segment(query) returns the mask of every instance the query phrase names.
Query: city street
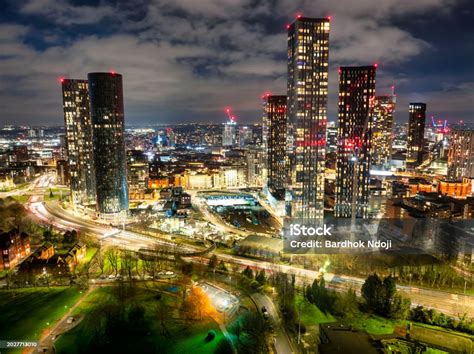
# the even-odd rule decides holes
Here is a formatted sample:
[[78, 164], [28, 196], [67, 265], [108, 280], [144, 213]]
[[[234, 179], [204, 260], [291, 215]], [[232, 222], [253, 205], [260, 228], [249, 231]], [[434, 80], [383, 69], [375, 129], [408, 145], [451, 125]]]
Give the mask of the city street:
[[[65, 230], [75, 229], [95, 234], [99, 236], [110, 233], [112, 228], [97, 224], [92, 221], [75, 216], [61, 208], [58, 203], [53, 202], [46, 205], [41, 202], [44, 191], [50, 184], [50, 178], [43, 177], [36, 181], [32, 190], [33, 194], [27, 207], [30, 211], [45, 222], [52, 223], [55, 227]], [[412, 300], [412, 306], [420, 305], [438, 310], [450, 315], [456, 316], [461, 312], [466, 312], [470, 317], [474, 317], [474, 296], [455, 294], [443, 291], [422, 288], [397, 285], [397, 289]], [[263, 269], [270, 272], [279, 271], [289, 274], [295, 274], [297, 283], [301, 285], [310, 283], [321, 275], [319, 271], [304, 269], [295, 266], [279, 264], [220, 253], [216, 253], [217, 257], [228, 263], [238, 264], [243, 267], [249, 266], [254, 269]], [[118, 246], [134, 250], [142, 248], [151, 248], [158, 243], [174, 247], [174, 242], [142, 235], [128, 231], [122, 231], [102, 240], [108, 245]], [[365, 279], [355, 277], [325, 273], [324, 276], [328, 286], [337, 290], [345, 290], [352, 286], [360, 295], [360, 289]], [[189, 245], [180, 245], [179, 251], [194, 251], [203, 249]], [[194, 257], [196, 261], [201, 261], [201, 257]]]
[[272, 340], [275, 347], [277, 353], [285, 354], [296, 353], [290, 340], [288, 336], [283, 327], [282, 322], [280, 318], [279, 313], [275, 306], [273, 302], [267, 295], [260, 293], [255, 293], [250, 296], [254, 300], [258, 307], [260, 312], [263, 306], [267, 309], [269, 316], [269, 320], [275, 330], [272, 334]]

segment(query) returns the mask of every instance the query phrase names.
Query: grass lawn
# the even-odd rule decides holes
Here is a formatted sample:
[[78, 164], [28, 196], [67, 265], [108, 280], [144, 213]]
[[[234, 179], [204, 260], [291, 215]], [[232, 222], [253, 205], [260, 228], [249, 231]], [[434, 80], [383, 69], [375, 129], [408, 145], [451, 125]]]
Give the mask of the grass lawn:
[[424, 354], [448, 354], [448, 352], [440, 350], [433, 348], [428, 347]]
[[376, 335], [391, 334], [393, 333], [396, 326], [404, 326], [407, 321], [395, 321], [374, 315], [362, 314], [353, 320], [352, 320], [351, 324], [357, 329], [366, 331], [367, 333]]
[[3, 339], [33, 340], [37, 340], [41, 335], [43, 331], [52, 326], [67, 313], [68, 309], [76, 303], [81, 295], [80, 291], [75, 288], [56, 287], [54, 288], [31, 288], [18, 290], [0, 291], [0, 332]]
[[[86, 324], [89, 322], [85, 320], [70, 331], [60, 336], [55, 343], [56, 351], [59, 353], [73, 353], [80, 352], [82, 347], [85, 347], [88, 342], [93, 335], [94, 327]], [[73, 317], [82, 316], [86, 316], [91, 313], [95, 305], [101, 302], [106, 302], [110, 300], [112, 296], [110, 287], [102, 287], [96, 289], [91, 293], [88, 296], [75, 310], [73, 313]]]
[[97, 251], [97, 248], [95, 247], [88, 247], [86, 251], [86, 255], [83, 261], [85, 263], [86, 263], [90, 262]]
[[[184, 337], [176, 337], [176, 345], [173, 347], [172, 352], [177, 354], [184, 353], [203, 354], [214, 353], [219, 343], [224, 337], [223, 333], [219, 329], [218, 325], [214, 321], [210, 320], [202, 323], [195, 324], [189, 327], [187, 331], [189, 334]], [[206, 337], [209, 330], [213, 330], [217, 333], [213, 341], [207, 342]]]
[[436, 347], [450, 349], [455, 352], [464, 353], [473, 352], [474, 346], [472, 340], [474, 336], [450, 330], [448, 330], [438, 327], [415, 323], [414, 322], [411, 334], [412, 338]]
[[[150, 335], [145, 337], [130, 338], [130, 343], [139, 343], [148, 342], [155, 343], [156, 347], [161, 349], [163, 353], [184, 353], [201, 354], [213, 353], [223, 336], [217, 324], [209, 318], [199, 322], [191, 322], [188, 326], [179, 318], [179, 311], [177, 307], [178, 299], [166, 293], [161, 293], [163, 297], [161, 301], [164, 301], [167, 307], [166, 325], [169, 335], [164, 337], [161, 331], [161, 326], [157, 316], [156, 308], [157, 302], [156, 297], [157, 291], [140, 288], [138, 297], [134, 300], [145, 308], [145, 315], [151, 322]], [[64, 334], [58, 338], [55, 344], [57, 353], [65, 353], [69, 354], [86, 353], [95, 332], [95, 325], [100, 319], [93, 316], [95, 306], [101, 303], [109, 303], [114, 300], [113, 287], [101, 287], [94, 290], [81, 304], [74, 312], [74, 316], [84, 316], [83, 320], [69, 332]], [[216, 337], [211, 342], [206, 342], [207, 332], [212, 329], [216, 332]]]
[[325, 323], [335, 322], [336, 320], [330, 313], [326, 314], [319, 309], [316, 305], [312, 304], [305, 299], [302, 295], [297, 295], [295, 300], [296, 308], [300, 310], [301, 321], [307, 326], [315, 325]]

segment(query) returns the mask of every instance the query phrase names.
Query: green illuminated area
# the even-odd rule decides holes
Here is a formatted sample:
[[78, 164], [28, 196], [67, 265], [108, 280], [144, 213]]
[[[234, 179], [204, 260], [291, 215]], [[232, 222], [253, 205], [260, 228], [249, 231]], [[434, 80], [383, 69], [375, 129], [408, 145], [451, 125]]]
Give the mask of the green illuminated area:
[[0, 331], [3, 339], [30, 340], [37, 340], [57, 323], [81, 297], [83, 292], [75, 288], [56, 287], [54, 288], [30, 288], [6, 291], [4, 290], [0, 292]]
[[[60, 337], [55, 344], [58, 353], [78, 353], [105, 350], [115, 352], [125, 352], [129, 350], [140, 352], [211, 353], [216, 349], [223, 337], [218, 325], [211, 317], [204, 315], [200, 318], [187, 319], [180, 309], [181, 294], [178, 288], [169, 285], [142, 287], [131, 287], [125, 283], [115, 287], [102, 287], [94, 289], [72, 314], [81, 322], [74, 328]], [[215, 335], [211, 340], [207, 337], [211, 330]]]

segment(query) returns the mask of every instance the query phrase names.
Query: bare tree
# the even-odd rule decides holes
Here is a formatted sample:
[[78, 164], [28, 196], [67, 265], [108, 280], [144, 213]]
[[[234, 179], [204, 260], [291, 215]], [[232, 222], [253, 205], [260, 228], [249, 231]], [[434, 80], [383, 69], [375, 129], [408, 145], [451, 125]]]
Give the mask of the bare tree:
[[100, 270], [100, 274], [103, 274], [105, 266], [105, 261], [104, 252], [102, 248], [103, 247], [99, 247], [94, 257], [94, 262]]
[[116, 277], [117, 275], [119, 270], [118, 267], [119, 255], [120, 253], [118, 249], [114, 247], [108, 250], [106, 254], [108, 260], [115, 274]]

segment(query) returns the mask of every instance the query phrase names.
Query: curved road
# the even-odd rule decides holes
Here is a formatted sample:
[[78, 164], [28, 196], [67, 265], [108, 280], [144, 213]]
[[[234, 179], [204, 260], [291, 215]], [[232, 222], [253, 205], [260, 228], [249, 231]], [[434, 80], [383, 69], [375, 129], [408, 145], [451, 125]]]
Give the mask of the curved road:
[[[466, 312], [470, 317], [474, 317], [474, 296], [464, 295], [429, 289], [398, 285], [397, 289], [412, 300], [412, 305], [422, 305], [426, 307], [435, 309], [454, 316]], [[41, 200], [43, 195], [41, 192], [39, 200], [34, 195], [26, 207], [39, 218], [62, 229], [75, 229], [90, 232], [101, 236], [111, 232], [112, 228], [96, 224], [91, 221], [74, 216], [54, 204], [46, 208]], [[267, 271], [279, 271], [295, 275], [299, 284], [309, 283], [322, 275], [319, 271], [304, 269], [289, 265], [280, 265], [265, 261], [249, 259], [232, 255], [217, 253], [217, 257], [229, 263], [238, 264], [242, 266], [249, 266], [255, 269], [263, 269]], [[115, 235], [104, 238], [104, 242], [135, 250], [142, 248], [151, 248], [158, 243], [176, 247], [175, 242], [149, 237], [129, 231], [121, 231]], [[329, 286], [338, 290], [342, 290], [352, 287], [360, 293], [360, 289], [365, 279], [361, 278], [325, 273], [324, 276]], [[195, 251], [198, 247], [178, 245], [180, 247]], [[40, 188], [46, 188], [42, 184]]]

